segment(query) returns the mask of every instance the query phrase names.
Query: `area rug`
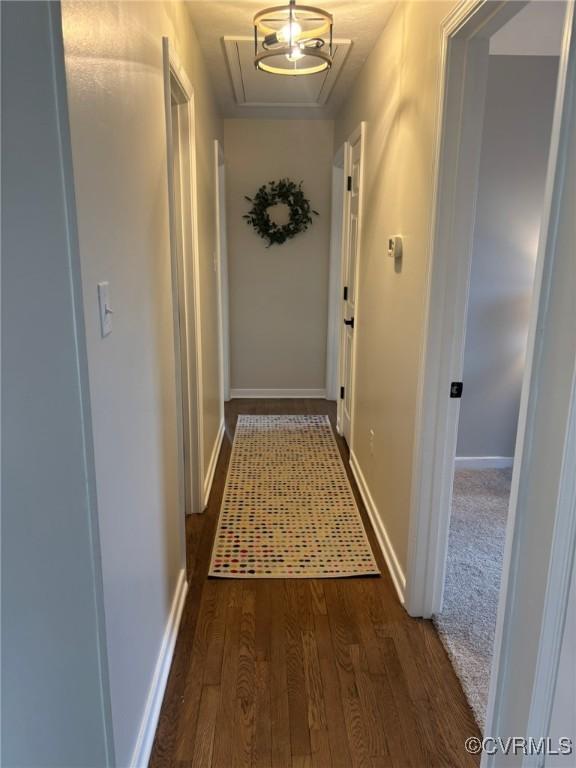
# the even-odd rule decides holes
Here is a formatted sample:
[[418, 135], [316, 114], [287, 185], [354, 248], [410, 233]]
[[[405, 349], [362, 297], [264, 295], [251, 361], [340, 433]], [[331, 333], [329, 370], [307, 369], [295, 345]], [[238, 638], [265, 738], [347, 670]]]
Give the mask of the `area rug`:
[[498, 470], [460, 470], [455, 473], [443, 610], [433, 619], [479, 725], [483, 731], [485, 721], [501, 576], [506, 525], [512, 469]]
[[233, 578], [319, 578], [375, 575], [379, 573], [329, 421], [328, 416], [278, 415], [261, 416], [241, 415], [238, 419], [209, 572], [209, 576]]

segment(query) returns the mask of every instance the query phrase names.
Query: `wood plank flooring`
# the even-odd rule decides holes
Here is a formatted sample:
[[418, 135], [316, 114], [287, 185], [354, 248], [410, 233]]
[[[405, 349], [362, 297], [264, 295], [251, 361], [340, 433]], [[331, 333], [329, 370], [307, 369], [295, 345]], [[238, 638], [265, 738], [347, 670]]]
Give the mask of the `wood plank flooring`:
[[[411, 619], [399, 603], [353, 479], [349, 477], [383, 576], [379, 578], [307, 580], [215, 580], [206, 577], [237, 416], [241, 413], [328, 414], [334, 425], [335, 405], [322, 400], [234, 400], [226, 407], [226, 432], [207, 513], [187, 518], [187, 559], [189, 590], [149, 768], [331, 768], [416, 768], [448, 766], [463, 768], [479, 765], [479, 759], [465, 753], [465, 738], [480, 735], [454, 672], [430, 621]], [[338, 437], [338, 444], [348, 470], [346, 443]]]

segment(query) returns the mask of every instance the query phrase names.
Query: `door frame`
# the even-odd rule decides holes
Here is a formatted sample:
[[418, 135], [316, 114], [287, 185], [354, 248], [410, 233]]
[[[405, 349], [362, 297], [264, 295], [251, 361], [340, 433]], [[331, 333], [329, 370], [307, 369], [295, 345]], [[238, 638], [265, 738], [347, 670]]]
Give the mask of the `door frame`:
[[[350, 378], [351, 383], [350, 402], [350, 433], [349, 448], [352, 455], [354, 443], [354, 428], [357, 330], [359, 323], [360, 310], [359, 283], [362, 242], [364, 181], [365, 170], [364, 163], [366, 136], [366, 122], [362, 121], [350, 135], [343, 146], [344, 160], [344, 172], [342, 180], [344, 185], [343, 198], [341, 246], [340, 250], [338, 304], [339, 308], [335, 314], [338, 337], [338, 374], [340, 385], [344, 382], [344, 362], [345, 358], [344, 349], [345, 342], [344, 323], [344, 304], [342, 300], [346, 277], [345, 272], [349, 257], [350, 239], [349, 223], [350, 207], [350, 196], [347, 191], [347, 178], [351, 175], [352, 147], [356, 142], [360, 140], [360, 166], [358, 216], [358, 230], [357, 234], [358, 252], [355, 268], [355, 330], [353, 336], [351, 355], [351, 362], [352, 370]], [[339, 434], [343, 434], [343, 399], [338, 395], [337, 402], [337, 430]]]
[[[548, 299], [571, 255], [557, 245], [570, 137], [576, 129], [573, 99], [576, 76], [573, 2], [567, 8], [552, 133], [519, 420], [486, 727], [487, 735], [545, 735], [551, 719], [551, 697], [558, 663], [561, 632], [568, 598], [569, 574], [576, 538], [574, 515], [576, 493], [572, 465], [576, 449], [574, 373], [576, 361], [567, 356], [554, 384], [564, 395], [562, 402], [544, 393], [552, 373], [546, 356], [555, 352], [553, 326], [566, 334]], [[451, 381], [462, 379], [466, 316], [480, 156], [480, 133], [484, 108], [490, 36], [527, 4], [510, 0], [498, 2], [473, 1], [460, 3], [442, 24], [441, 88], [438, 115], [432, 231], [426, 290], [426, 335], [423, 347], [416, 422], [406, 600], [406, 608], [411, 615], [429, 617], [441, 609], [448, 540], [453, 471], [460, 401], [449, 397]], [[551, 541], [549, 548], [540, 547], [530, 537], [530, 525], [538, 512], [528, 493], [531, 475], [548, 473], [553, 503], [545, 527]], [[546, 593], [538, 610], [531, 608], [535, 599], [521, 568], [539, 556]], [[545, 447], [543, 431], [536, 428], [542, 419], [557, 417], [560, 406], [566, 423]], [[513, 663], [525, 645], [526, 627], [518, 617], [528, 620], [531, 635], [539, 639], [528, 655], [525, 650], [523, 670]], [[562, 460], [553, 471], [541, 460], [552, 444]], [[482, 755], [482, 766], [494, 765], [501, 756]], [[524, 706], [531, 712], [518, 723], [519, 709]], [[512, 694], [526, 689], [526, 700]], [[566, 304], [565, 317], [572, 317], [570, 304]]]
[[217, 245], [216, 264], [218, 291], [219, 354], [220, 362], [220, 423], [224, 421], [224, 403], [230, 401], [230, 365], [229, 300], [228, 260], [227, 251], [225, 184], [224, 180], [225, 164], [224, 150], [221, 141], [216, 138], [214, 142], [215, 164], [215, 200], [216, 222], [216, 241]]
[[[201, 513], [206, 505], [203, 496], [204, 469], [203, 452], [203, 414], [201, 324], [199, 280], [199, 253], [197, 199], [195, 96], [193, 87], [168, 37], [162, 37], [168, 175], [170, 247], [171, 251], [174, 313], [176, 373], [179, 400], [178, 425], [180, 464], [189, 478], [190, 498], [185, 500], [186, 513]], [[186, 131], [187, 157], [179, 158], [182, 183], [181, 223], [177, 223], [172, 202], [174, 193], [171, 97], [173, 77], [184, 99], [179, 105]], [[182, 248], [178, 249], [178, 236], [182, 243]], [[187, 486], [183, 477], [181, 485]], [[184, 215], [184, 211], [189, 211], [189, 216]], [[181, 226], [180, 234], [175, 230]]]

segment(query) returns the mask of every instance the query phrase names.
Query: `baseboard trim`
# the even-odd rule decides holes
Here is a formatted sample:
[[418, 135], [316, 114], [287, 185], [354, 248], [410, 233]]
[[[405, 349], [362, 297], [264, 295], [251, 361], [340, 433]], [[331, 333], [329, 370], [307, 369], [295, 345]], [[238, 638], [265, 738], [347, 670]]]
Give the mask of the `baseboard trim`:
[[130, 764], [131, 768], [144, 768], [148, 765], [157, 727], [160, 712], [173, 655], [188, 587], [185, 568], [180, 572], [163, 638], [146, 702], [144, 713]]
[[380, 516], [354, 452], [350, 451], [350, 466], [375, 533], [388, 568], [399, 599], [403, 606], [405, 601], [406, 579], [388, 535]]
[[216, 467], [225, 431], [225, 426], [224, 421], [222, 421], [219, 428], [213, 447], [208, 468], [204, 482], [203, 493], [203, 510], [207, 508], [212, 487]]
[[455, 457], [455, 469], [498, 469], [513, 468], [514, 457], [488, 456], [482, 456], [478, 457]]
[[266, 399], [270, 398], [277, 399], [281, 398], [292, 399], [312, 398], [317, 399], [326, 399], [326, 389], [231, 389], [231, 399]]

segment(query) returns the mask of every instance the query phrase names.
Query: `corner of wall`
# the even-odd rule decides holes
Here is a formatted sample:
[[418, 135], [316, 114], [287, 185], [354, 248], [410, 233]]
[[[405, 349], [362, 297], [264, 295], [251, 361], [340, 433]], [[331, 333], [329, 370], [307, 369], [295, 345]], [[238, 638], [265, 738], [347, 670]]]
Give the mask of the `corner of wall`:
[[174, 652], [177, 637], [188, 588], [185, 569], [181, 569], [174, 593], [170, 610], [148, 693], [140, 727], [130, 763], [130, 768], [143, 768], [148, 765], [156, 732], [162, 703]]
[[382, 516], [379, 512], [357, 458], [351, 449], [350, 454], [350, 466], [372, 525], [399, 599], [401, 604], [405, 604], [406, 578], [383, 521]]
[[203, 485], [203, 498], [202, 509], [204, 510], [208, 505], [216, 468], [225, 432], [225, 424], [223, 419], [220, 423], [213, 445]]

